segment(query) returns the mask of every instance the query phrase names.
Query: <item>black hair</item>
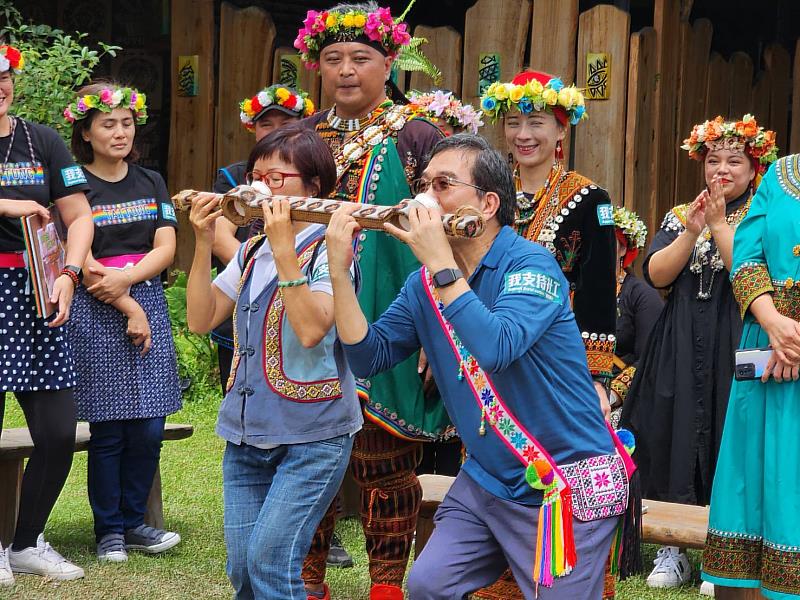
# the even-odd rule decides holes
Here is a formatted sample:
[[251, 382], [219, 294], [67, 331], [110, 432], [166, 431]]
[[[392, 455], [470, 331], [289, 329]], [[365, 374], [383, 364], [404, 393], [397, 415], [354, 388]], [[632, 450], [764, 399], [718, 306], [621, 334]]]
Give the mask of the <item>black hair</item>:
[[459, 133], [441, 140], [433, 147], [427, 159], [426, 164], [436, 155], [446, 151], [454, 150], [472, 153], [475, 158], [472, 165], [471, 172], [472, 183], [483, 190], [475, 190], [482, 198], [486, 192], [493, 192], [497, 194], [500, 200], [500, 205], [496, 215], [501, 226], [514, 224], [516, 209], [516, 191], [512, 172], [503, 156], [488, 143], [483, 137], [468, 133]]

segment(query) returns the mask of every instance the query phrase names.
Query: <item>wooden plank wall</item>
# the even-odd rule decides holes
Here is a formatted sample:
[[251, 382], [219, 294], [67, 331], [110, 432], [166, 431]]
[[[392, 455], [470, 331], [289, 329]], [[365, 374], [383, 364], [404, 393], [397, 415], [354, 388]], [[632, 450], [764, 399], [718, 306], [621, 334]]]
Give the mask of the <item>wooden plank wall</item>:
[[219, 64], [237, 66], [226, 70], [225, 84], [218, 86], [215, 145], [215, 164], [217, 169], [246, 158], [254, 143], [253, 134], [244, 128], [239, 117], [239, 104], [243, 98], [251, 97], [271, 82], [273, 55], [273, 46], [276, 30], [270, 15], [258, 7], [238, 8], [224, 1], [221, 6], [219, 49]]
[[[442, 81], [434, 87], [450, 90], [460, 96], [462, 87], [462, 35], [451, 27], [432, 27], [421, 25], [414, 28], [414, 36], [429, 40], [423, 47], [425, 53], [442, 72]], [[435, 85], [429, 77], [419, 72], [412, 72], [410, 79], [410, 90], [430, 91]]]
[[[214, 55], [214, 0], [171, 0], [171, 39], [172, 98], [170, 112], [170, 133], [168, 167], [168, 177], [170, 189], [176, 191], [187, 188], [204, 189], [209, 186], [213, 174], [214, 138], [214, 81], [213, 77]], [[178, 80], [177, 73], [179, 56], [198, 55], [198, 95], [191, 97], [177, 96]], [[191, 263], [194, 246], [193, 232], [186, 213], [179, 213], [179, 229], [175, 265], [186, 270]]]
[[610, 61], [610, 71], [607, 75], [608, 100], [586, 100], [586, 108], [589, 118], [575, 127], [575, 169], [598, 183], [607, 190], [613, 203], [623, 204], [624, 163], [630, 17], [629, 13], [610, 5], [598, 5], [580, 15], [578, 35], [577, 85], [584, 89], [587, 85], [587, 53], [606, 53]]
[[308, 93], [308, 97], [314, 102], [315, 107], [319, 105], [320, 89], [320, 80], [318, 72], [306, 69], [300, 60], [300, 56], [293, 47], [278, 47], [275, 51], [272, 63], [272, 77], [270, 83], [282, 83], [299, 89]]
[[769, 117], [766, 124], [776, 132], [776, 144], [785, 154], [788, 148], [789, 131], [788, 127], [789, 105], [789, 96], [791, 92], [791, 59], [787, 50], [778, 44], [771, 44], [764, 50], [764, 65], [769, 74]]

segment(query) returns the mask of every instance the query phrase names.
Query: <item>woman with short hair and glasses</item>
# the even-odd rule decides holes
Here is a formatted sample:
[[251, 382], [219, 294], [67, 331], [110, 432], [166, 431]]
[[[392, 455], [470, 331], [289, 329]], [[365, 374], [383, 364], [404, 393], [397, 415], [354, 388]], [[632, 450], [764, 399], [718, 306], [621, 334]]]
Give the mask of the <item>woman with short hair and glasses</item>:
[[[223, 463], [224, 525], [228, 556], [227, 571], [237, 598], [307, 598], [300, 571], [317, 526], [337, 493], [349, 460], [354, 436], [363, 423], [354, 381], [333, 325], [333, 301], [322, 225], [291, 222], [289, 203], [283, 200], [263, 205], [265, 235], [258, 235], [244, 243], [224, 271], [211, 282], [211, 248], [216, 220], [220, 215], [218, 196], [203, 193], [193, 203], [190, 218], [196, 234], [195, 255], [187, 287], [187, 320], [192, 331], [206, 333], [233, 313], [236, 354], [227, 391], [219, 412], [217, 432], [227, 442]], [[248, 163], [248, 180], [282, 195], [329, 197], [336, 179], [336, 166], [326, 144], [312, 131], [294, 124], [270, 133], [253, 148]]]

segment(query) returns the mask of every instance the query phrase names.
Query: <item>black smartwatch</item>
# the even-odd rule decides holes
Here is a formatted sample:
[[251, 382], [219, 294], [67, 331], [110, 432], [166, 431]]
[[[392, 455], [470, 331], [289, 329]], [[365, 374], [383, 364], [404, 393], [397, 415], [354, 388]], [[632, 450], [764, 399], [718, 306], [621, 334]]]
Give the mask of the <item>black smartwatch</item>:
[[78, 282], [79, 284], [82, 283], [83, 277], [83, 273], [81, 268], [73, 265], [65, 265], [64, 270], [69, 271], [73, 273], [77, 276]]
[[435, 287], [440, 288], [448, 286], [452, 284], [459, 279], [463, 277], [463, 273], [458, 269], [448, 268], [450, 269], [444, 269], [437, 272], [433, 275], [433, 282]]

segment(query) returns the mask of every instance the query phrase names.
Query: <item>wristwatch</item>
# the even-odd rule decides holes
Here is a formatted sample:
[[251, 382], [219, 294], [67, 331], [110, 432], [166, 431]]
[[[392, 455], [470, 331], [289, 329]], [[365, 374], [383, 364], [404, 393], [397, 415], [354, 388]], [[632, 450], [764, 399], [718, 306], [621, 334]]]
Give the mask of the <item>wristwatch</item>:
[[448, 268], [450, 269], [444, 269], [437, 272], [433, 275], [433, 282], [435, 287], [440, 288], [448, 286], [452, 284], [459, 279], [463, 277], [463, 273], [458, 269]]
[[65, 265], [63, 271], [69, 271], [76, 275], [79, 284], [83, 279], [83, 273], [81, 268], [73, 265]]

